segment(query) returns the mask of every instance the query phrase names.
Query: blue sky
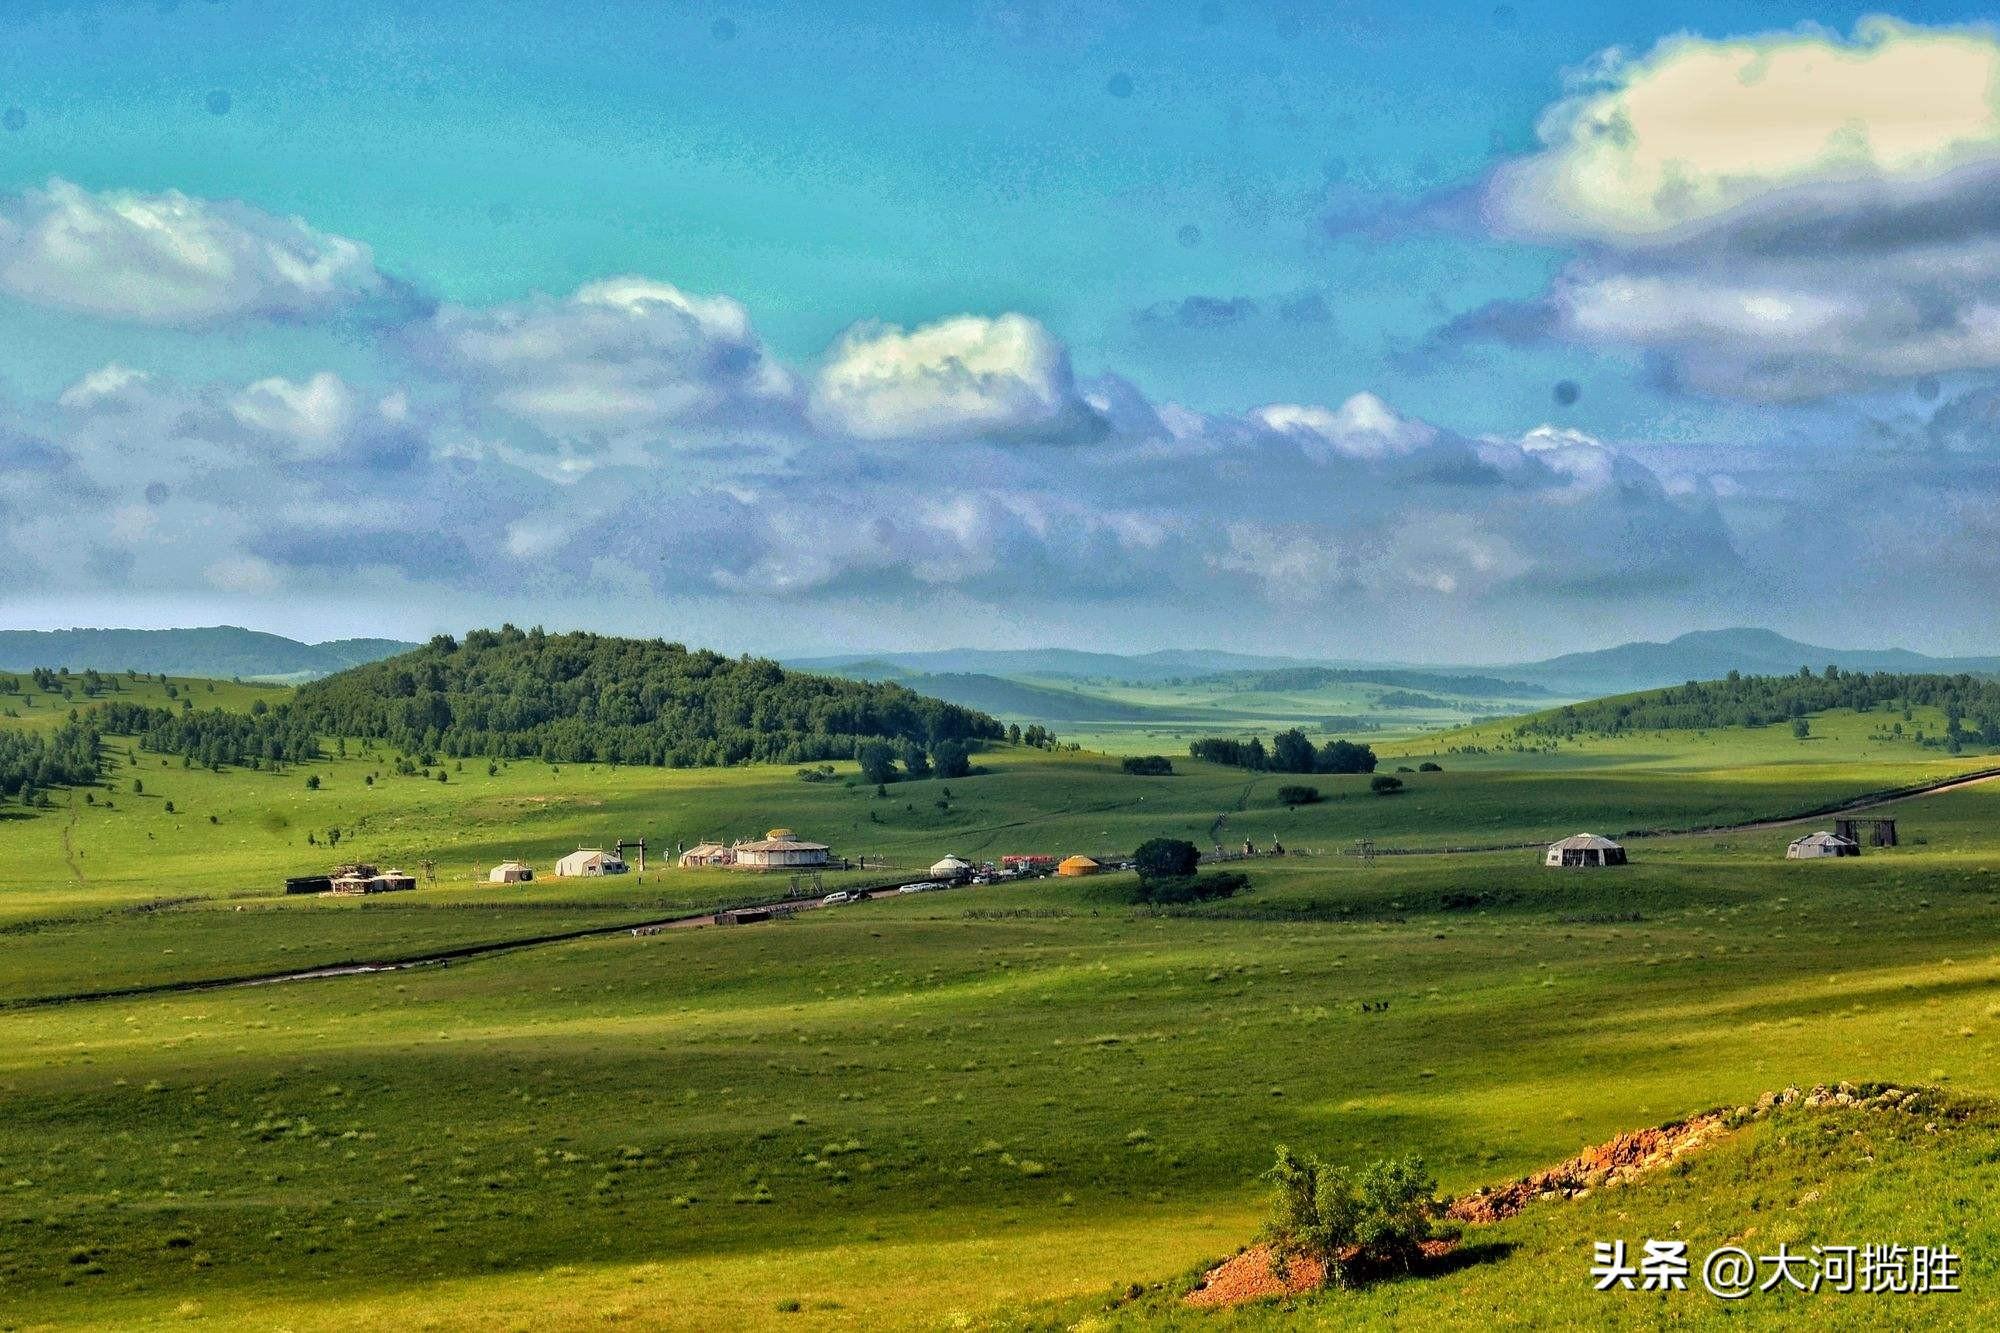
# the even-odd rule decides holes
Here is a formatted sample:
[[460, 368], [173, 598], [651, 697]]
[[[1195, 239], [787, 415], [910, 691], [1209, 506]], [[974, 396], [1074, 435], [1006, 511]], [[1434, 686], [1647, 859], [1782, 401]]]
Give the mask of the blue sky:
[[[1930, 648], [1990, 648], [1995, 624], [1987, 314], [2000, 277], [1977, 217], [2000, 137], [1954, 90], [1979, 88], [1996, 43], [1967, 7], [1786, 14], [1761, 5], [1077, 3], [915, 4], [179, 4], [11, 4], [0, 25], [0, 542], [23, 569], [0, 615], [17, 624], [238, 620], [302, 634], [415, 633], [498, 617], [670, 634], [759, 651], [1079, 639], [1104, 647], [1221, 640], [1339, 656], [1491, 659], [1748, 620], [1836, 641], [1887, 636]], [[1905, 584], [1912, 562], [1937, 562], [1933, 603], [1899, 606], [1861, 635], [1842, 606]], [[1606, 171], [1589, 118], [1639, 126]], [[1947, 71], [1910, 89], [1904, 59]]]

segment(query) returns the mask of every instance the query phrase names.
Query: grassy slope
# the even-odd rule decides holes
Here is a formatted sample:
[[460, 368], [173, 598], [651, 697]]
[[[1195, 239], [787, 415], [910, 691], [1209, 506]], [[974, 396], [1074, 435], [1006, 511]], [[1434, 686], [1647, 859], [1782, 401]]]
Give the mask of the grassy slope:
[[[0, 1321], [132, 1327], [205, 1315], [221, 1325], [550, 1327], [603, 1316], [688, 1327], [786, 1321], [793, 1301], [812, 1326], [924, 1326], [1167, 1277], [1248, 1238], [1272, 1142], [1356, 1158], [1417, 1147], [1454, 1189], [1513, 1175], [1616, 1132], [1795, 1081], [1886, 1078], [2000, 1094], [2000, 958], [1992, 953], [2000, 783], [1905, 803], [1906, 848], [1833, 864], [1783, 863], [1783, 833], [1647, 841], [1625, 873], [1548, 875], [1522, 856], [1258, 862], [1253, 895], [1194, 917], [1133, 916], [1108, 881], [985, 889], [834, 911], [774, 927], [564, 945], [414, 973], [0, 1013]], [[1824, 718], [1825, 742], [1743, 733], [1584, 745], [1553, 754], [1451, 757], [1404, 798], [1347, 797], [1292, 816], [1266, 804], [1271, 780], [1210, 768], [1169, 780], [1125, 779], [1105, 760], [1003, 751], [944, 814], [913, 787], [890, 800], [769, 770], [687, 773], [514, 767], [362, 786], [362, 759], [283, 775], [166, 771], [137, 799], [121, 771], [115, 809], [47, 812], [6, 823], [4, 985], [17, 997], [99, 979], [156, 980], [347, 956], [364, 947], [442, 942], [734, 892], [742, 881], [713, 874], [502, 891], [464, 883], [464, 872], [514, 851], [539, 858], [637, 826], [668, 837], [787, 824], [917, 863], [939, 852], [1115, 846], [1230, 814], [1231, 832], [1452, 842], [1733, 809], [1757, 814], [1982, 762], [1866, 742], [1867, 725]], [[1467, 1270], [1437, 1297], [1454, 1314], [1497, 1308], [1585, 1320], [1575, 1246], [1605, 1220], [1581, 1211], [1508, 1223], [1518, 1256]], [[1859, 1176], [1796, 1224], [1821, 1242], [1858, 1241], [1864, 1219], [1910, 1242], [1984, 1235], [1941, 1195], [1900, 1187], [1976, 1164], [1914, 1151], [1900, 1173]], [[247, 898], [305, 859], [301, 827], [356, 825], [355, 851], [402, 859], [433, 849], [453, 884], [365, 904]], [[1801, 1168], [1790, 1160], [1708, 1188], [1702, 1225]], [[1434, 1298], [1387, 1290], [1318, 1315], [1389, 1321]], [[134, 916], [134, 900], [185, 895], [201, 901]], [[64, 826], [86, 882], [67, 879]]]

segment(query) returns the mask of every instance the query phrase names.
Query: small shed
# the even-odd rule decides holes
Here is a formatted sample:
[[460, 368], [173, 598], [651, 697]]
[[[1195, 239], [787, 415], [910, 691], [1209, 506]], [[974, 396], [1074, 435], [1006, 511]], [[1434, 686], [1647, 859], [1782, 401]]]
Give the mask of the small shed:
[[579, 848], [578, 850], [560, 859], [556, 867], [556, 876], [565, 878], [588, 877], [623, 874], [627, 872], [627, 865], [620, 856], [598, 849]]
[[954, 854], [950, 854], [933, 864], [928, 872], [932, 878], [949, 881], [962, 878], [972, 873], [973, 865]]
[[1597, 835], [1585, 833], [1568, 837], [1550, 845], [1545, 856], [1545, 865], [1551, 867], [1608, 867], [1628, 864], [1626, 850], [1616, 841]]
[[718, 842], [701, 842], [681, 853], [677, 863], [684, 868], [692, 868], [730, 865], [734, 863], [734, 855], [730, 848]]
[[1859, 856], [1861, 851], [1858, 841], [1825, 831], [1819, 831], [1792, 841], [1787, 848], [1786, 859], [1815, 859], [1825, 857]]
[[1073, 855], [1058, 863], [1057, 874], [1064, 877], [1081, 877], [1096, 873], [1102, 868], [1099, 862], [1087, 856]]
[[489, 872], [489, 883], [515, 883], [532, 881], [534, 877], [533, 869], [526, 864], [515, 860], [509, 860], [493, 867]]

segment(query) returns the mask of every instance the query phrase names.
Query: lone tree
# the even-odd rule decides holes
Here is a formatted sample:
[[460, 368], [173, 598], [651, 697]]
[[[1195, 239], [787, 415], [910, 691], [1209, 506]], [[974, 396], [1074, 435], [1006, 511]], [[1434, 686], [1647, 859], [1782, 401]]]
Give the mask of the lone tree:
[[1370, 783], [1370, 788], [1375, 794], [1385, 796], [1399, 793], [1404, 787], [1402, 780], [1396, 776], [1383, 774], [1372, 777]]
[[886, 741], [870, 740], [857, 747], [856, 758], [865, 779], [880, 786], [894, 780], [896, 776], [896, 752]]
[[1194, 844], [1185, 840], [1168, 838], [1154, 838], [1142, 844], [1134, 853], [1134, 863], [1140, 878], [1147, 881], [1190, 877], [1195, 873], [1200, 853]]
[[937, 775], [942, 779], [962, 778], [970, 775], [971, 769], [968, 751], [963, 743], [953, 740], [945, 740], [936, 743], [932, 749], [932, 759]]
[[1436, 1183], [1420, 1157], [1380, 1160], [1359, 1171], [1296, 1155], [1281, 1145], [1267, 1177], [1274, 1186], [1270, 1216], [1262, 1233], [1279, 1271], [1291, 1260], [1308, 1256], [1322, 1262], [1328, 1280], [1349, 1285], [1376, 1272], [1409, 1272], [1422, 1259], [1421, 1244], [1435, 1236], [1433, 1220], [1443, 1209], [1435, 1195]]

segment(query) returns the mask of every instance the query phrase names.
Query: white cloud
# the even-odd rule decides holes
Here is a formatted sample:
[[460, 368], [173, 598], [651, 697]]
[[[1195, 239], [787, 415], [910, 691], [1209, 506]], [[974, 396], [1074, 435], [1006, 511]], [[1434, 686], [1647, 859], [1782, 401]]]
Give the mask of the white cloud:
[[300, 457], [320, 457], [337, 450], [355, 424], [357, 405], [355, 393], [336, 375], [323, 371], [301, 383], [275, 376], [253, 383], [234, 396], [228, 406], [233, 417], [245, 427], [284, 439]]
[[366, 245], [315, 230], [300, 219], [275, 216], [240, 202], [202, 200], [174, 191], [151, 195], [127, 191], [92, 192], [58, 179], [0, 201], [0, 290], [19, 299], [108, 318], [155, 325], [196, 326], [241, 319], [300, 319], [326, 314], [357, 303], [395, 295], [395, 286], [377, 270]]
[[564, 300], [543, 299], [486, 309], [451, 308], [440, 312], [421, 345], [442, 372], [466, 387], [479, 406], [528, 425], [551, 439], [572, 442], [670, 430], [703, 432], [774, 421], [790, 413], [798, 391], [793, 376], [764, 349], [743, 307], [730, 298], [694, 296], [668, 284], [638, 277], [621, 277], [584, 286]]
[[88, 373], [66, 388], [58, 397], [59, 406], [74, 410], [113, 409], [121, 405], [131, 405], [145, 397], [155, 382], [151, 373], [138, 371], [114, 362]]
[[1677, 36], [1636, 61], [1613, 55], [1599, 63], [1590, 86], [1552, 108], [1543, 120], [1544, 149], [1497, 170], [1485, 194], [1486, 216], [1503, 233], [1579, 243], [1581, 251], [1538, 302], [1497, 304], [1452, 322], [1443, 340], [1544, 338], [1644, 351], [1667, 383], [1701, 394], [1765, 402], [1801, 401], [1879, 387], [1922, 376], [2000, 368], [2000, 41], [1986, 30], [1925, 28], [1870, 19], [1848, 39], [1808, 30], [1721, 42]]
[[1427, 423], [1402, 415], [1375, 394], [1365, 392], [1352, 395], [1338, 409], [1296, 404], [1274, 404], [1252, 410], [1250, 418], [1267, 428], [1300, 439], [1315, 454], [1331, 453], [1354, 459], [1377, 460], [1411, 453], [1437, 439], [1439, 433]]
[[282, 582], [278, 569], [269, 561], [253, 555], [233, 555], [210, 563], [204, 571], [205, 581], [218, 590], [234, 593], [259, 594], [275, 591]]
[[1640, 60], [1608, 52], [1586, 73], [1585, 86], [1544, 113], [1540, 127], [1544, 150], [1501, 169], [1489, 198], [1496, 222], [1534, 234], [1625, 241], [1657, 238], [1725, 215], [1776, 191], [1829, 182], [1917, 182], [2000, 155], [2000, 41], [1985, 30], [1922, 28], [1878, 17], [1861, 22], [1851, 40], [1812, 30], [1720, 41], [1683, 35], [1666, 40]]
[[989, 318], [966, 314], [910, 330], [869, 323], [850, 329], [830, 350], [811, 395], [811, 416], [824, 430], [864, 440], [950, 439], [970, 436], [1072, 439], [1102, 433], [1103, 423], [1078, 394], [1067, 348], [1034, 319], [1011, 313]]

